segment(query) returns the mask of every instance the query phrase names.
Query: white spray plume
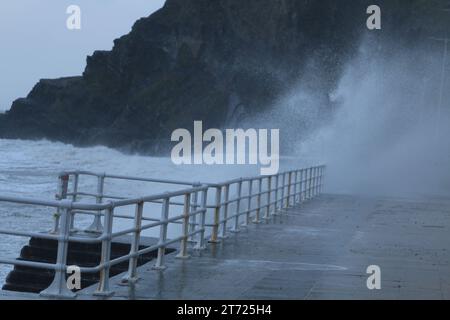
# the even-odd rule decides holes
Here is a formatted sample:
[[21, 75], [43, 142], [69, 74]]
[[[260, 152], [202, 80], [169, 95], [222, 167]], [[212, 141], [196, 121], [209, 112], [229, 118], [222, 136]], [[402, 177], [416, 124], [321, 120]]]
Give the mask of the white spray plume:
[[[310, 158], [328, 163], [328, 191], [336, 193], [359, 193], [392, 195], [421, 194], [445, 194], [450, 190], [449, 109], [449, 88], [441, 80], [446, 78], [447, 70], [442, 68], [442, 49], [435, 48], [403, 50], [387, 57], [371, 51], [370, 43], [365, 43], [361, 48], [358, 56], [350, 62], [336, 90], [330, 97], [337, 106], [330, 124], [318, 128], [298, 143], [297, 156]], [[440, 89], [443, 83], [444, 91], [440, 114], [438, 113]]]

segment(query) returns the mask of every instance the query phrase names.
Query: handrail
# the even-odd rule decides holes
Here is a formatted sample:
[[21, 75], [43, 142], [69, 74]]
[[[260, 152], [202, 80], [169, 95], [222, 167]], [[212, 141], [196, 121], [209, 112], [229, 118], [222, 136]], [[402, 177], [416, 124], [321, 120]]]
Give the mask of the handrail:
[[113, 201], [103, 204], [93, 204], [76, 202], [68, 200], [42, 200], [31, 198], [20, 197], [4, 196], [0, 196], [0, 202], [9, 202], [21, 204], [26, 204], [64, 209], [79, 210], [105, 210], [109, 208], [124, 206], [139, 202], [149, 202], [159, 200], [168, 197], [172, 198], [173, 197], [181, 196], [189, 192], [195, 192], [202, 191], [206, 186], [201, 187], [185, 189], [178, 191], [168, 192], [144, 197], [132, 198], [126, 198], [121, 200]]
[[140, 177], [131, 176], [115, 175], [103, 173], [98, 173], [87, 171], [65, 171], [60, 173], [59, 177], [66, 175], [87, 175], [91, 176], [109, 178], [113, 179], [126, 180], [149, 182], [161, 183], [181, 185], [192, 185], [192, 183], [181, 181], [165, 179], [144, 178]]
[[[242, 226], [270, 219], [274, 215], [284, 214], [285, 209], [313, 198], [322, 192], [324, 183], [325, 165], [283, 172], [275, 175], [233, 179], [222, 183], [204, 183], [134, 177], [93, 173], [88, 171], [69, 171], [59, 174], [57, 200], [43, 200], [0, 195], [0, 202], [6, 202], [26, 205], [43, 206], [57, 209], [55, 216], [55, 226], [52, 233], [43, 233], [0, 230], [0, 234], [56, 240], [58, 242], [57, 259], [55, 264], [4, 259], [0, 259], [0, 264], [8, 264], [51, 269], [55, 270], [55, 277], [50, 287], [40, 293], [44, 297], [71, 298], [76, 295], [68, 289], [65, 282], [68, 246], [69, 241], [88, 243], [102, 243], [101, 261], [97, 266], [80, 268], [84, 273], [100, 272], [100, 280], [95, 295], [107, 296], [112, 294], [109, 288], [109, 271], [111, 266], [125, 261], [129, 261], [129, 269], [123, 281], [134, 282], [137, 278], [137, 260], [139, 256], [154, 250], [158, 250], [157, 259], [154, 268], [160, 270], [165, 268], [164, 259], [166, 247], [175, 243], [180, 243], [178, 258], [188, 258], [188, 242], [196, 243], [193, 249], [200, 250], [206, 248], [206, 229], [212, 229], [208, 239], [211, 244], [227, 237], [227, 232], [239, 232]], [[133, 198], [119, 197], [104, 194], [105, 179], [116, 179], [182, 185], [191, 187], [180, 190]], [[131, 249], [129, 254], [111, 259], [111, 244], [114, 238], [132, 233]], [[94, 221], [87, 231], [93, 232], [91, 236], [77, 236], [74, 227], [75, 214], [94, 214]], [[141, 231], [159, 227], [160, 231], [158, 244], [140, 250]], [[96, 194], [78, 190], [80, 177], [84, 175], [95, 176], [98, 180]], [[144, 216], [144, 205], [147, 203], [160, 206], [161, 214], [159, 219]], [[127, 219], [133, 221], [133, 227], [113, 232], [113, 224], [116, 219]], [[168, 239], [168, 224], [182, 225], [181, 235]], [[116, 208], [135, 206], [133, 217], [115, 213]], [[97, 203], [77, 202], [79, 195], [93, 196]], [[182, 207], [182, 212], [172, 216], [171, 206]], [[212, 209], [211, 222], [206, 223], [208, 209]], [[216, 192], [208, 205], [208, 198], [210, 189]], [[183, 196], [183, 202], [172, 200]], [[227, 228], [228, 222], [232, 223], [232, 229]], [[69, 190], [69, 180], [73, 190]]]
[[[146, 178], [133, 176], [115, 175], [103, 173], [94, 172], [90, 171], [63, 171], [58, 174], [60, 178], [64, 176], [77, 175], [79, 176], [84, 175], [96, 177], [100, 177], [113, 179], [134, 181], [149, 182], [168, 184], [178, 185], [182, 185], [191, 186], [197, 184], [207, 185], [211, 187], [218, 187], [225, 184], [232, 184], [240, 182], [238, 181], [247, 182], [250, 180], [254, 180], [256, 177], [244, 177], [236, 178], [219, 183], [196, 182], [181, 180], [162, 179]], [[292, 170], [290, 171], [285, 171], [286, 174], [295, 172], [299, 170]], [[307, 170], [315, 167], [309, 167], [302, 170]], [[262, 176], [257, 178], [271, 177], [269, 176]], [[317, 166], [316, 167], [320, 167], [325, 165]]]

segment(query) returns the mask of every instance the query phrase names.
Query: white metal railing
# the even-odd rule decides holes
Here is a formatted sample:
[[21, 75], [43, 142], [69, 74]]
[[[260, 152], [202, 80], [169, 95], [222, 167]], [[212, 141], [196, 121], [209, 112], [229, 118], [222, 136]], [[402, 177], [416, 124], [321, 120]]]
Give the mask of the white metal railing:
[[[182, 181], [102, 174], [84, 171], [65, 172], [59, 175], [56, 201], [45, 201], [33, 199], [0, 196], [0, 201], [26, 205], [50, 207], [56, 209], [54, 229], [49, 233], [43, 233], [0, 230], [0, 234], [54, 240], [58, 241], [57, 259], [55, 264], [39, 262], [4, 259], [0, 258], [0, 264], [16, 265], [55, 270], [55, 277], [50, 287], [40, 293], [42, 296], [62, 298], [75, 297], [74, 293], [67, 288], [65, 277], [67, 268], [68, 245], [70, 241], [85, 243], [101, 243], [101, 261], [96, 267], [80, 267], [82, 273], [91, 273], [100, 272], [100, 280], [95, 295], [107, 296], [113, 294], [109, 287], [109, 271], [112, 266], [128, 261], [129, 267], [123, 282], [137, 281], [137, 258], [142, 255], [158, 249], [155, 269], [164, 269], [165, 248], [176, 243], [180, 243], [178, 258], [187, 258], [188, 243], [194, 243], [194, 249], [199, 250], [206, 248], [206, 241], [214, 243], [226, 238], [228, 232], [238, 232], [250, 223], [257, 223], [283, 213], [285, 209], [315, 197], [323, 191], [325, 166], [321, 166], [289, 171], [270, 176], [262, 176], [236, 179], [218, 184], [195, 183]], [[186, 189], [143, 197], [131, 198], [104, 193], [105, 180], [109, 179], [180, 185]], [[130, 252], [126, 255], [111, 259], [111, 244], [113, 239], [128, 234], [132, 235]], [[140, 249], [141, 231], [159, 227], [159, 239], [156, 245]], [[88, 237], [78, 233], [73, 224], [77, 215], [94, 215], [93, 223], [85, 231], [93, 235]], [[97, 188], [96, 193], [80, 191], [80, 179], [84, 176], [97, 177]], [[131, 227], [113, 231], [113, 226], [118, 219], [126, 219], [134, 224]], [[146, 215], [145, 206], [159, 206], [160, 218]], [[179, 234], [169, 239], [168, 231], [169, 225], [181, 227]], [[116, 213], [118, 208], [127, 208], [134, 207], [134, 216]], [[94, 199], [95, 203], [79, 202], [81, 196]], [[233, 228], [227, 227], [230, 222]]]

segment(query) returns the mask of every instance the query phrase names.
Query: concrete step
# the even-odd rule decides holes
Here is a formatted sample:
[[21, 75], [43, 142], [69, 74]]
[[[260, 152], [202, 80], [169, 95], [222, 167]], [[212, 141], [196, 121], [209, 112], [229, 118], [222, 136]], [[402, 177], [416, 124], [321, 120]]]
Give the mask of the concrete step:
[[[51, 283], [55, 274], [54, 270], [37, 268], [22, 266], [15, 266], [13, 270], [8, 274], [5, 284], [2, 289], [11, 291], [37, 293], [47, 288]], [[24, 246], [21, 251], [18, 260], [51, 263], [55, 263], [57, 254], [57, 241], [35, 238], [30, 239], [29, 244]], [[99, 264], [101, 257], [101, 243], [91, 244], [75, 242], [70, 242], [68, 252], [67, 265], [75, 265], [81, 267], [93, 267]], [[131, 238], [127, 237], [119, 239], [111, 244], [111, 255], [112, 259], [128, 254], [131, 248], [130, 243]], [[91, 286], [99, 281], [99, 272], [95, 273], [82, 273], [81, 284], [81, 289]], [[126, 261], [110, 268], [110, 277], [128, 271], [128, 262]], [[138, 266], [147, 263], [156, 257], [157, 251], [155, 250], [139, 257], [138, 262]], [[142, 242], [140, 249], [144, 249], [155, 243], [157, 239], [145, 238]], [[174, 249], [167, 248], [166, 253], [174, 252]]]

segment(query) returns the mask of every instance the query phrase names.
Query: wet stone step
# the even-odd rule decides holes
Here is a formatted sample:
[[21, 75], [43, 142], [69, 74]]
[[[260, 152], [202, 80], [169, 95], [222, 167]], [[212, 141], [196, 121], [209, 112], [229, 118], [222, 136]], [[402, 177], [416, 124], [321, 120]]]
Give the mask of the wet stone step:
[[[79, 251], [86, 252], [86, 251], [91, 252], [101, 252], [101, 243], [91, 243], [69, 242], [69, 250]], [[29, 246], [38, 248], [49, 249], [56, 249], [58, 244], [57, 240], [41, 239], [32, 237], [29, 242]], [[120, 255], [127, 254], [130, 250], [130, 245], [125, 243], [113, 242], [112, 246], [115, 253]]]
[[[16, 266], [8, 275], [2, 290], [21, 292], [38, 293], [46, 289], [52, 282], [55, 274], [54, 270], [37, 268], [25, 266]], [[58, 244], [56, 240], [39, 239], [33, 237], [21, 250], [18, 260], [51, 263], [56, 263], [57, 249]], [[92, 244], [75, 242], [70, 242], [68, 249], [67, 265], [75, 265], [81, 267], [94, 267], [99, 264], [101, 257], [101, 243]], [[111, 244], [111, 259], [126, 255], [130, 252], [130, 247], [131, 237], [121, 237]], [[92, 285], [99, 282], [99, 272], [94, 273], [82, 273], [81, 278], [81, 290]], [[126, 261], [111, 267], [110, 272], [111, 277], [124, 272], [128, 271], [128, 261]], [[156, 258], [157, 250], [154, 250], [139, 257], [138, 262], [138, 266], [142, 265]], [[140, 249], [144, 249], [156, 243], [157, 239], [143, 237]], [[166, 254], [173, 252], [176, 249], [170, 248], [166, 248]]]
[[[56, 248], [52, 249], [38, 247], [34, 247], [27, 245], [22, 248], [20, 256], [21, 259], [41, 262], [54, 263], [56, 262]], [[101, 257], [100, 250], [94, 251], [85, 251], [73, 250], [69, 247], [68, 265], [76, 265], [80, 266], [87, 267], [98, 265]], [[112, 250], [111, 257], [114, 259], [122, 256], [128, 254], [130, 250], [123, 251], [117, 252], [112, 245]], [[154, 258], [153, 253], [148, 255], [143, 255], [138, 258], [143, 262], [148, 262]], [[140, 246], [140, 249], [145, 249], [147, 246]]]

